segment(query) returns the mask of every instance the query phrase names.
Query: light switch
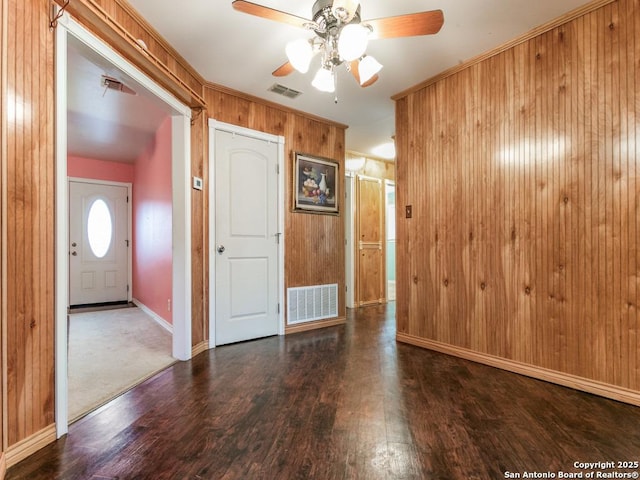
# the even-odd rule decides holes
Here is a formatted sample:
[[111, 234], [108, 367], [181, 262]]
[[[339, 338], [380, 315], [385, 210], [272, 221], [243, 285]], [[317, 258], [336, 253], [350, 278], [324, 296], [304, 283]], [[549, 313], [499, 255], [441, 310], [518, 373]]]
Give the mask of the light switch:
[[196, 177], [194, 175], [193, 180], [193, 188], [197, 190], [203, 190], [203, 182], [202, 178]]

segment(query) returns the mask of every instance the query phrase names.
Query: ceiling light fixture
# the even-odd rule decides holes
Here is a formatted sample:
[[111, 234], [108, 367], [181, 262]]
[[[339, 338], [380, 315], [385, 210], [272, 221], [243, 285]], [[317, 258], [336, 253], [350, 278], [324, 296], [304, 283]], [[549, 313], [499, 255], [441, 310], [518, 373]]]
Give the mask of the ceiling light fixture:
[[289, 61], [296, 70], [302, 73], [306, 73], [308, 71], [313, 54], [311, 43], [304, 39], [298, 39], [288, 43], [286, 46], [286, 54]]
[[320, 68], [317, 72], [312, 82], [312, 86], [319, 90], [324, 92], [331, 93], [335, 92], [335, 78], [333, 70], [330, 65], [325, 65]]
[[396, 144], [392, 141], [377, 146], [373, 148], [371, 152], [375, 155], [382, 158], [390, 160], [395, 158], [396, 154], [395, 145]]
[[349, 71], [359, 66], [359, 80], [362, 87], [368, 81], [372, 79], [383, 66], [371, 56], [365, 54], [368, 42], [368, 37], [372, 29], [367, 23], [361, 23], [359, 2], [350, 0], [317, 0], [313, 7], [313, 21], [306, 24], [308, 29], [312, 30], [317, 34], [310, 40], [295, 40], [287, 44], [286, 51], [288, 61], [294, 69], [302, 73], [306, 73], [313, 57], [319, 53], [321, 57], [320, 66], [311, 84], [320, 91], [332, 93], [336, 91], [336, 67], [344, 63]]
[[312, 19], [305, 18], [245, 0], [232, 0], [232, 6], [237, 11], [313, 31], [315, 35], [307, 40], [296, 40], [287, 44], [285, 51], [289, 60], [271, 72], [273, 76], [279, 77], [288, 75], [295, 71], [306, 73], [314, 56], [320, 54], [320, 64], [312, 82], [313, 86], [325, 92], [336, 92], [336, 68], [343, 64], [362, 87], [373, 85], [379, 78], [377, 74], [383, 66], [376, 59], [366, 53], [369, 36], [375, 30], [375, 38], [395, 38], [436, 34], [440, 30], [444, 22], [443, 10], [434, 10], [361, 21], [361, 9], [360, 2], [356, 0], [316, 0], [312, 8]]
[[382, 66], [376, 59], [371, 56], [366, 55], [360, 59], [358, 67], [359, 69], [359, 76], [360, 84], [363, 85], [373, 78], [377, 73], [381, 70]]

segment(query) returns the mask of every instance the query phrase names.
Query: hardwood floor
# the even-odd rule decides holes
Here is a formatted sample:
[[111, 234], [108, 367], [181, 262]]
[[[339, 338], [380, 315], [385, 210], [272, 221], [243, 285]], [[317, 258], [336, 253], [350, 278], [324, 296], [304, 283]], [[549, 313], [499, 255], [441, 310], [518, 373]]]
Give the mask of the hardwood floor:
[[[202, 353], [189, 362], [178, 363], [71, 426], [69, 435], [8, 470], [7, 479], [440, 479], [488, 479], [509, 478], [505, 472], [587, 472], [599, 470], [574, 468], [574, 462], [640, 461], [640, 408], [612, 401], [452, 357], [395, 342], [394, 308], [393, 304], [350, 312], [347, 325], [222, 347]], [[601, 470], [610, 473], [635, 471], [614, 468]]]

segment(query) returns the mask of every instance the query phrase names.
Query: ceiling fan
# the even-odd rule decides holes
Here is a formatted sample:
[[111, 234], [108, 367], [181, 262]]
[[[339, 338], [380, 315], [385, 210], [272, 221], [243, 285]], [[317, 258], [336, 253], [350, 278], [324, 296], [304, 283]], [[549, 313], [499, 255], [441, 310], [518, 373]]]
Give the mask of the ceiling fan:
[[311, 85], [322, 91], [334, 93], [336, 86], [335, 68], [343, 63], [359, 84], [364, 88], [376, 82], [382, 65], [371, 56], [365, 53], [368, 39], [405, 37], [435, 34], [440, 30], [444, 22], [443, 12], [439, 10], [428, 11], [364, 21], [361, 20], [361, 11], [360, 2], [353, 0], [316, 0], [312, 8], [312, 20], [243, 0], [234, 0], [231, 5], [237, 11], [315, 31], [313, 38], [295, 40], [286, 44], [287, 61], [271, 73], [275, 76], [286, 76], [295, 70], [305, 74], [308, 70], [312, 59], [316, 54], [321, 54], [321, 65]]

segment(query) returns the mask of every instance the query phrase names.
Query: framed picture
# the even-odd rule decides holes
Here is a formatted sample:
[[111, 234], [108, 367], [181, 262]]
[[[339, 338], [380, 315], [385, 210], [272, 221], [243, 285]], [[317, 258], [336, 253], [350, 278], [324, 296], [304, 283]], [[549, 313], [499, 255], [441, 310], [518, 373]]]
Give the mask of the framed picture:
[[338, 163], [332, 160], [300, 153], [295, 153], [294, 170], [294, 211], [301, 212], [316, 213], [338, 215], [339, 181]]

